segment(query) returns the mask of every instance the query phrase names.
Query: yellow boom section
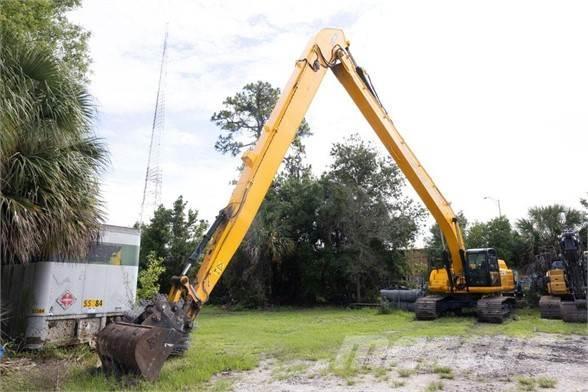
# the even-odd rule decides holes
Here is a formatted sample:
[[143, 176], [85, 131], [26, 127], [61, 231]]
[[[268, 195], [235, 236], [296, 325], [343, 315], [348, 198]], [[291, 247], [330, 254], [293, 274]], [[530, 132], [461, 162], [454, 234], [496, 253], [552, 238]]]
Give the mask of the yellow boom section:
[[293, 73], [263, 130], [253, 150], [247, 151], [242, 157], [244, 166], [228, 205], [223, 211], [225, 218], [212, 235], [205, 251], [203, 262], [197, 274], [195, 294], [200, 302], [205, 302], [245, 236], [259, 208], [309, 106], [327, 70], [331, 68], [374, 130], [438, 223], [446, 239], [453, 266], [453, 274], [463, 275], [461, 254], [465, 250], [461, 233], [456, 217], [448, 203], [396, 129], [362, 71], [356, 65], [348, 50], [349, 44], [341, 29], [322, 29], [310, 42], [297, 62]]
[[457, 218], [450, 205], [395, 127], [390, 117], [380, 102], [373, 88], [369, 86], [367, 78], [363, 72], [359, 69], [348, 51], [339, 51], [339, 58], [340, 62], [332, 67], [334, 73], [351, 97], [375, 132], [437, 222], [446, 240], [452, 263], [453, 273], [459, 276], [463, 275], [462, 257], [464, 257], [465, 247], [460, 227]]

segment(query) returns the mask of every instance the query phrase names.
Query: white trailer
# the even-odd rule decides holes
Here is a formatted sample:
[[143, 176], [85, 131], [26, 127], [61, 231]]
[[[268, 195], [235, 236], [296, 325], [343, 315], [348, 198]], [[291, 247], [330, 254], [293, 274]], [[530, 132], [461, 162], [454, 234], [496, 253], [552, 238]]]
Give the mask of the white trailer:
[[62, 345], [82, 343], [91, 341], [96, 333], [105, 326], [108, 319], [119, 317], [132, 308], [135, 301], [138, 271], [140, 240], [140, 234], [138, 229], [108, 225], [104, 225], [98, 242], [91, 246], [87, 258], [80, 260], [65, 260], [55, 257], [48, 260], [21, 265], [6, 265], [2, 267], [2, 306], [9, 311], [2, 323], [3, 333], [23, 341], [26, 348], [37, 349], [47, 344]]

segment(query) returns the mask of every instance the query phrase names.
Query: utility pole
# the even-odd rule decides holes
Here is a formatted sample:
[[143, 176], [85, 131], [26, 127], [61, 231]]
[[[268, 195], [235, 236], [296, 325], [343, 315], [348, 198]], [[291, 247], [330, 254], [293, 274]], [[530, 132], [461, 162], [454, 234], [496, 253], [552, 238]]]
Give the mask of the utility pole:
[[501, 219], [502, 215], [501, 208], [501, 203], [500, 199], [498, 199], [488, 196], [484, 196], [484, 200], [491, 200], [497, 203], [498, 211], [498, 215]]

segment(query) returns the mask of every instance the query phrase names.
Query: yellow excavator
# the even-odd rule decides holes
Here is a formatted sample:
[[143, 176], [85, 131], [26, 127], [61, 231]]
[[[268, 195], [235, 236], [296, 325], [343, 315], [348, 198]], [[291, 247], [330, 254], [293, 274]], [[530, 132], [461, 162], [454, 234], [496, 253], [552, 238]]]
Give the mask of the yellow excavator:
[[[322, 29], [310, 42], [296, 63], [294, 71], [253, 149], [242, 154], [243, 169], [227, 206], [223, 208], [197, 248], [189, 258], [180, 275], [174, 278], [172, 288], [167, 298], [161, 296], [130, 322], [109, 323], [97, 336], [97, 349], [106, 372], [140, 374], [149, 380], [156, 379], [166, 358], [173, 353], [184, 349], [195, 319], [236, 252], [253, 220], [320, 84], [328, 70], [332, 71], [348, 93], [433, 216], [442, 231], [447, 249], [443, 266], [433, 269], [429, 279], [429, 294], [416, 302], [416, 319], [433, 319], [447, 311], [458, 311], [465, 307], [477, 308], [479, 320], [501, 322], [511, 309], [515, 298], [504, 294], [514, 291], [513, 273], [491, 248], [466, 250], [458, 220], [453, 210], [397, 130], [382, 104], [368, 75], [353, 58], [343, 31], [338, 29]], [[186, 275], [191, 266], [201, 262], [194, 283]]]
[[588, 322], [587, 296], [588, 270], [588, 253], [582, 251], [582, 245], [577, 231], [567, 227], [559, 237], [560, 252], [560, 258], [552, 262], [544, 277], [545, 287], [545, 295], [541, 296], [539, 303], [541, 318], [562, 319], [566, 322], [579, 322], [584, 323]]

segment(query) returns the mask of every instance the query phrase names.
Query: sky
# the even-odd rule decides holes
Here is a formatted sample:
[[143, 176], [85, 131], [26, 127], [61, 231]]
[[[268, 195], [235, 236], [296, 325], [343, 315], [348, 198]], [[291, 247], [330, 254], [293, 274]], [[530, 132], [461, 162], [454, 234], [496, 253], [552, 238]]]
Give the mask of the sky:
[[[109, 1], [87, 0], [69, 16], [91, 32], [89, 47], [93, 59], [90, 89], [100, 109], [95, 132], [106, 141], [111, 153], [111, 166], [103, 176], [103, 192], [108, 224], [131, 226], [139, 217], [165, 26], [169, 30], [165, 125], [161, 140], [162, 202], [169, 206], [180, 194], [209, 221], [228, 201], [241, 159], [216, 152], [213, 147], [219, 131], [209, 118], [222, 107], [222, 99], [235, 93], [248, 83], [263, 79], [282, 89], [307, 42], [323, 27], [343, 28], [356, 61], [368, 71], [382, 101], [398, 129], [455, 210], [462, 210], [470, 221], [485, 221], [498, 215], [497, 203], [485, 196], [500, 200], [503, 214], [514, 220], [525, 216], [529, 207], [558, 203], [579, 208], [579, 199], [588, 195], [587, 163], [588, 131], [588, 53], [586, 49], [588, 2], [574, 1], [323, 1]], [[386, 151], [334, 76], [328, 73], [306, 116], [314, 135], [306, 138], [307, 160], [318, 175], [328, 167], [330, 146], [353, 133], [373, 142], [382, 153]], [[416, 199], [416, 194], [407, 186], [407, 194]]]

